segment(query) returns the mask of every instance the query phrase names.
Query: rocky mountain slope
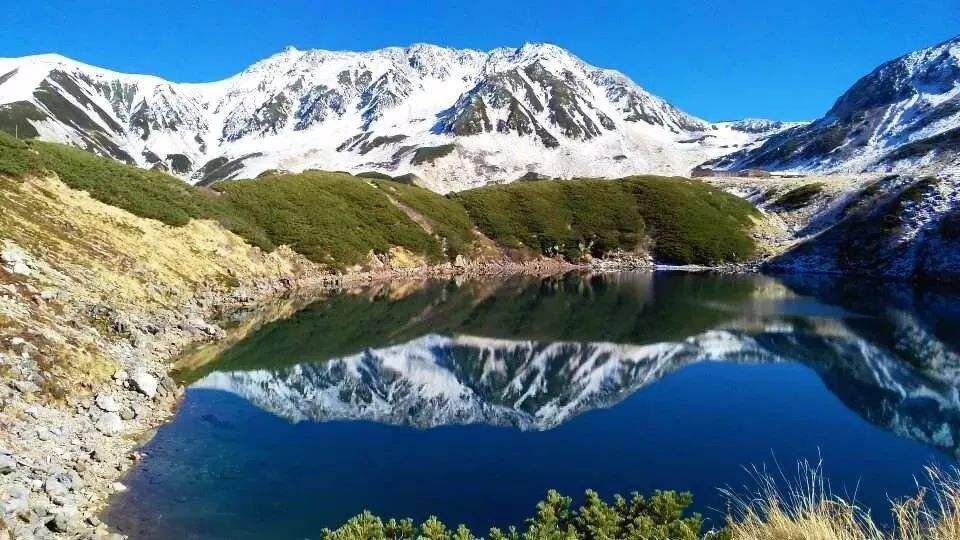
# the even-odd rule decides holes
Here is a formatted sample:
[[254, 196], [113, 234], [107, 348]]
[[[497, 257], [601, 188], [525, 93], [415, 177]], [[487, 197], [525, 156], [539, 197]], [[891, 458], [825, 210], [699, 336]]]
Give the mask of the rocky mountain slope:
[[755, 148], [744, 149], [708, 162], [705, 167], [722, 170], [756, 169], [806, 172], [917, 171], [935, 171], [960, 166], [960, 36], [940, 44], [913, 52], [883, 64], [857, 82], [843, 94], [823, 117], [809, 124], [795, 127], [777, 134]]
[[[889, 175], [853, 185], [846, 190], [830, 195], [824, 192], [826, 183], [807, 183], [805, 200], [794, 209], [778, 209], [788, 215], [809, 206], [817, 209], [808, 216], [805, 225], [794, 232], [797, 242], [767, 262], [765, 266], [768, 270], [784, 273], [819, 273], [871, 275], [886, 278], [932, 282], [955, 282], [960, 280], [960, 177], [943, 174], [937, 176]], [[798, 188], [797, 194], [803, 195], [804, 188]], [[773, 202], [766, 205], [768, 209], [777, 204]]]
[[186, 85], [144, 75], [128, 75], [90, 66], [54, 54], [0, 60], [0, 130], [74, 145], [133, 164], [165, 170], [194, 183], [253, 176], [270, 169], [298, 171], [311, 168], [417, 174], [435, 191], [457, 190], [496, 180], [512, 180], [529, 172], [561, 176], [621, 176], [632, 173], [687, 174], [695, 164], [753, 144], [791, 124], [757, 120], [711, 124], [680, 111], [615, 71], [591, 66], [561, 48], [543, 43], [483, 52], [424, 45], [364, 52], [301, 51], [289, 48], [223, 81]]

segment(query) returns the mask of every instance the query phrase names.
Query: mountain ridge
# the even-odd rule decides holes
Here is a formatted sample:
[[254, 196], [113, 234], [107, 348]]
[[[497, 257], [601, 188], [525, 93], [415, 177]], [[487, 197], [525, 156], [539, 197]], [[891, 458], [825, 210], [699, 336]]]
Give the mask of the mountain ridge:
[[935, 45], [908, 53], [882, 64], [855, 82], [820, 119], [779, 133], [755, 148], [743, 149], [707, 162], [705, 168], [727, 171], [737, 171], [754, 168], [777, 171], [834, 173], [935, 171], [960, 168], [960, 35]]
[[530, 172], [562, 176], [613, 176], [641, 172], [685, 174], [699, 162], [750, 144], [792, 124], [766, 123], [767, 130], [743, 129], [735, 122], [711, 123], [687, 114], [643, 89], [619, 71], [595, 67], [556, 45], [531, 43], [515, 48], [503, 47], [487, 52], [422, 44], [363, 52], [285, 49], [221, 81], [179, 84], [151, 75], [125, 74], [51, 54], [0, 59], [0, 130], [71, 144], [139, 166], [165, 170], [194, 183], [253, 176], [271, 168], [295, 171], [311, 168], [417, 174], [435, 191], [459, 190], [493, 181], [509, 181]]

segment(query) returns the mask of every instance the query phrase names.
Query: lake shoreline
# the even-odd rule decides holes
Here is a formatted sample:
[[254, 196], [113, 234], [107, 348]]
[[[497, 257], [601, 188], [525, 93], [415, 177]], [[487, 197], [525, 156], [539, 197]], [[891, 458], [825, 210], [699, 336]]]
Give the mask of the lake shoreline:
[[[857, 504], [866, 509], [886, 509], [890, 498], [913, 495], [917, 472], [935, 461], [945, 471], [955, 462], [958, 425], [950, 397], [957, 372], [949, 321], [957, 321], [955, 298], [918, 288], [877, 291], [875, 285], [797, 276], [782, 279], [759, 274], [683, 272], [574, 272], [544, 276], [506, 276], [487, 279], [402, 279], [366, 287], [353, 287], [290, 307], [292, 316], [259, 327], [255, 321], [233, 346], [175, 374], [188, 388], [177, 415], [141, 450], [151, 455], [124, 477], [129, 490], [113, 499], [100, 519], [133, 538], [174, 538], [202, 532], [211, 536], [314, 537], [321, 527], [340, 527], [364, 508], [383, 518], [439, 519], [483, 533], [489, 527], [523, 523], [530, 508], [549, 488], [577, 498], [586, 488], [605, 494], [675, 489], [694, 493], [694, 511], [728, 508], [719, 486], [751, 486], [745, 467], [823, 458], [824, 476], [840, 491], [857, 486]], [[265, 313], [236, 312], [223, 325], [231, 335]], [[911, 335], [911, 349], [888, 339], [887, 335]], [[264, 505], [272, 505], [268, 520], [256, 518]], [[718, 524], [726, 517], [722, 511], [710, 514]], [[937, 366], [925, 368], [924, 359], [937, 359]], [[583, 464], [560, 475], [567, 463]], [[504, 481], [513, 487], [498, 497]]]
[[[51, 538], [71, 538], [81, 533], [94, 538], [117, 538], [98, 517], [113, 494], [126, 489], [119, 481], [143, 455], [139, 450], [175, 413], [185, 391], [170, 375], [176, 360], [188, 349], [201, 343], [215, 343], [227, 337], [225, 331], [213, 321], [217, 315], [239, 310], [253, 310], [277, 298], [308, 298], [346, 287], [366, 286], [398, 279], [422, 279], [526, 274], [542, 276], [573, 271], [598, 271], [655, 270], [659, 268], [645, 258], [620, 257], [577, 264], [551, 259], [437, 265], [409, 268], [384, 268], [335, 274], [316, 270], [239, 283], [226, 293], [208, 290], [197, 295], [183, 311], [190, 315], [172, 320], [167, 312], [114, 313], [115, 320], [135, 319], [138, 325], [150, 327], [151, 332], [139, 337], [135, 350], [125, 344], [107, 346], [120, 366], [105, 383], [52, 402], [34, 385], [4, 376], [4, 383], [10, 387], [0, 419], [7, 426], [0, 433], [0, 471], [2, 475], [5, 525], [16, 537], [27, 531], [46, 530]], [[30, 346], [21, 340], [13, 344], [29, 355]], [[0, 540], [8, 532], [0, 526]]]

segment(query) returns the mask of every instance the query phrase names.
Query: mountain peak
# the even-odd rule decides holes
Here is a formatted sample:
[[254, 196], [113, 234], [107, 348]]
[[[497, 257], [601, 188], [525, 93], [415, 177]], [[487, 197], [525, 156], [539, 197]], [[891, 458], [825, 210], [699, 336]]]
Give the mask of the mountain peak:
[[183, 84], [111, 72], [77, 63], [70, 70], [30, 69], [36, 59], [17, 59], [0, 66], [0, 113], [9, 115], [18, 132], [78, 145], [132, 164], [169, 171], [193, 182], [208, 182], [237, 177], [253, 177], [267, 169], [303, 170], [307, 168], [416, 174], [435, 190], [444, 191], [515, 179], [532, 171], [553, 176], [620, 176], [637, 173], [685, 174], [697, 163], [753, 141], [762, 135], [727, 129], [701, 137], [710, 124], [686, 114], [651, 95], [624, 76], [592, 67], [561, 47], [547, 43], [531, 43], [484, 52], [420, 43], [365, 52], [310, 50], [287, 47], [223, 81]]
[[888, 172], [911, 171], [933, 172], [960, 165], [960, 35], [942, 43], [909, 53], [884, 63], [854, 83], [821, 118], [805, 126], [789, 130], [767, 140], [763, 145], [728, 155], [704, 165], [728, 170], [759, 169], [804, 172]]

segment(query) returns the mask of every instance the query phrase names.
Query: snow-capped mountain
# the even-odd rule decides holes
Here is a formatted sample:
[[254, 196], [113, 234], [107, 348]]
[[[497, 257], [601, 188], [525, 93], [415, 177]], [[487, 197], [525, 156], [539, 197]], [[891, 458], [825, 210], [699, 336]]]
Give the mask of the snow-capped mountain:
[[960, 36], [938, 45], [913, 52], [883, 64], [854, 84], [823, 117], [811, 123], [790, 129], [773, 136], [757, 147], [741, 150], [706, 163], [705, 167], [723, 170], [758, 169], [809, 172], [910, 171], [937, 170], [960, 166]]
[[687, 174], [697, 163], [752, 145], [789, 125], [764, 121], [711, 123], [686, 114], [648, 92], [619, 72], [592, 67], [561, 48], [542, 43], [482, 52], [422, 45], [365, 52], [302, 51], [289, 48], [223, 81], [197, 84], [173, 83], [153, 76], [121, 74], [50, 54], [0, 60], [0, 128], [23, 136], [68, 143], [139, 166], [163, 169], [195, 183], [235, 177], [251, 177], [270, 169], [297, 171], [312, 168], [358, 172], [374, 170], [396, 175], [413, 172], [438, 191], [461, 189], [493, 181], [512, 180], [530, 171], [557, 176], [619, 176], [631, 173]]
[[[479, 423], [530, 430], [548, 430], [586, 411], [614, 405], [637, 390], [693, 363], [709, 361], [748, 363], [800, 362], [814, 369], [837, 396], [861, 416], [900, 435], [920, 440], [960, 455], [960, 357], [904, 312], [897, 321], [895, 344], [872, 342], [842, 328], [822, 333], [798, 332], [788, 325], [776, 324], [753, 330], [732, 328], [712, 330], [677, 341], [644, 345], [510, 340], [470, 336], [426, 335], [403, 344], [369, 350], [346, 357], [273, 370], [214, 372], [195, 383], [193, 387], [231, 392], [276, 415], [294, 421], [362, 420], [426, 428], [444, 425]], [[920, 351], [930, 360], [918, 364], [912, 353]]]

